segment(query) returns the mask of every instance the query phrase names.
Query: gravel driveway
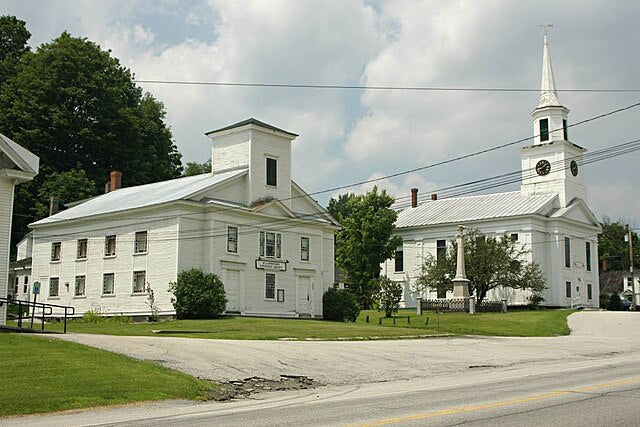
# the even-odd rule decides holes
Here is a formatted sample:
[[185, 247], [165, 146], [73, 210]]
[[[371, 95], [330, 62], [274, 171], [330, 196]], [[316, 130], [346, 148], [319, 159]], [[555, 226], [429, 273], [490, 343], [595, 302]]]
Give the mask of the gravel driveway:
[[159, 337], [136, 337], [77, 334], [58, 335], [54, 337], [128, 355], [136, 358], [156, 361], [165, 366], [200, 377], [220, 381], [227, 381], [256, 376], [275, 379], [283, 375], [304, 375], [326, 384], [353, 384], [406, 379], [473, 370], [497, 368], [524, 367], [528, 364], [543, 364], [562, 360], [569, 362], [624, 355], [640, 354], [640, 313], [604, 312], [580, 312], [569, 316], [570, 336], [544, 338], [468, 337], [346, 342], [336, 341], [254, 341]]

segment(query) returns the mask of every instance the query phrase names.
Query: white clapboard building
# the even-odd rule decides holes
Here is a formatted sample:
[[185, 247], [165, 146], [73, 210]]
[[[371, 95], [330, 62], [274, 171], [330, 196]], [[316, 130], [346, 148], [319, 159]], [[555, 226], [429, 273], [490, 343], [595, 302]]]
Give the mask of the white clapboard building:
[[[542, 83], [540, 101], [533, 114], [534, 145], [521, 148], [522, 183], [519, 191], [444, 199], [438, 199], [435, 194], [431, 200], [418, 204], [415, 188], [411, 206], [399, 212], [395, 234], [403, 238], [403, 246], [397, 250], [395, 259], [383, 263], [383, 274], [404, 284], [404, 306], [415, 307], [417, 296], [429, 299], [452, 298], [452, 292], [438, 294], [435, 290], [421, 296], [412, 291], [412, 284], [425, 257], [430, 254], [437, 258], [442, 257], [457, 233], [456, 229], [459, 224], [495, 236], [507, 235], [528, 249], [527, 262], [535, 261], [539, 263], [546, 279], [547, 288], [543, 295], [547, 306], [599, 306], [599, 291], [597, 235], [601, 230], [599, 223], [587, 205], [587, 189], [584, 178], [583, 157], [586, 149], [570, 141], [567, 124], [569, 110], [560, 103], [556, 92], [547, 39], [545, 34], [543, 52]], [[525, 303], [528, 292], [496, 289], [486, 297], [490, 300], [508, 299], [509, 304]]]
[[332, 283], [334, 274], [334, 233], [339, 224], [299, 186], [291, 178], [291, 144], [297, 135], [255, 120], [250, 119], [206, 134], [212, 142], [212, 172], [134, 187], [120, 188], [121, 174], [112, 171], [109, 192], [31, 224], [33, 232], [32, 279], [42, 282], [42, 301], [75, 307], [78, 316], [91, 309], [109, 315], [145, 316], [150, 313], [148, 289], [153, 289], [160, 316], [175, 314], [168, 288], [181, 271], [194, 268], [217, 274], [223, 282], [228, 300], [226, 312], [244, 315], [303, 317], [322, 317], [322, 295]]
[[[39, 170], [39, 158], [4, 135], [0, 134], [0, 297], [6, 298], [11, 285], [8, 280], [9, 272], [9, 259], [12, 225], [14, 194], [14, 189], [17, 184], [33, 179]], [[6, 307], [4, 303], [0, 308], [0, 326], [6, 322]]]

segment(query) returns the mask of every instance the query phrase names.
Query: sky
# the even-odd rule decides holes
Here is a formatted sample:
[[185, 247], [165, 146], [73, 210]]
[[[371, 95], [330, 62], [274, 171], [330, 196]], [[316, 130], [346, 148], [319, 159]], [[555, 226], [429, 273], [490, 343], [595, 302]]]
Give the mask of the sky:
[[[540, 24], [551, 23], [549, 42], [557, 89], [640, 89], [640, 30], [640, 1], [453, 0], [441, 1], [287, 0], [212, 0], [190, 1], [168, 0], [49, 0], [0, 0], [0, 14], [12, 14], [27, 22], [33, 49], [65, 32], [87, 38], [108, 49], [141, 80], [172, 80], [324, 85], [539, 88], [540, 83], [543, 33]], [[539, 101], [537, 92], [442, 92], [158, 85], [141, 82], [142, 87], [164, 103], [175, 142], [185, 161], [205, 162], [210, 156], [211, 145], [203, 133], [252, 117], [300, 135], [293, 143], [293, 179], [311, 193], [431, 164], [534, 135], [530, 114]], [[588, 203], [597, 216], [640, 224], [640, 151], [584, 166], [589, 193]], [[442, 188], [520, 169], [520, 149], [524, 143], [479, 156], [376, 182], [394, 196], [406, 197], [413, 186], [424, 196]], [[640, 108], [571, 128], [569, 140], [592, 151], [640, 138]], [[640, 92], [559, 92], [560, 101], [569, 109], [569, 124], [640, 101]], [[321, 204], [346, 191], [364, 192], [372, 185], [360, 185], [349, 189], [314, 195]], [[488, 190], [492, 192], [517, 190], [518, 183]]]

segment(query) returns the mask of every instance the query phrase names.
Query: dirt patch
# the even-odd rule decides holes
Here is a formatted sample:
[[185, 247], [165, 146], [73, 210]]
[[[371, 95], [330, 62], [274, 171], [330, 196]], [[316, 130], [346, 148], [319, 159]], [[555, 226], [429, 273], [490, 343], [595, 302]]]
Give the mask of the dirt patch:
[[249, 397], [252, 394], [260, 392], [313, 389], [321, 384], [312, 379], [305, 376], [282, 375], [279, 379], [273, 380], [257, 377], [251, 377], [240, 380], [236, 380], [223, 383], [213, 389], [209, 397], [213, 400], [220, 401], [227, 401], [232, 399]]

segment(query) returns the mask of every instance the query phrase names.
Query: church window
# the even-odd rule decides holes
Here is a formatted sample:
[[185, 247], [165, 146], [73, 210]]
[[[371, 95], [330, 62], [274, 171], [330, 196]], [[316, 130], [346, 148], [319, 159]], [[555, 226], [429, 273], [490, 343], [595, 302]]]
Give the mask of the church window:
[[590, 242], [587, 241], [585, 251], [586, 249], [586, 269], [587, 271], [591, 271], [591, 247]]
[[394, 255], [395, 263], [395, 272], [400, 272], [404, 271], [403, 264], [403, 251], [404, 250], [400, 249], [395, 251], [395, 257]]
[[274, 258], [281, 258], [282, 236], [280, 233], [276, 233], [260, 231], [260, 246], [259, 253], [261, 257]]
[[570, 268], [571, 266], [571, 249], [570, 238], [565, 236], [564, 241], [565, 245], [564, 249], [565, 257], [565, 267]]
[[443, 240], [437, 240], [436, 245], [436, 256], [437, 262], [441, 262], [445, 260], [446, 254], [446, 240], [442, 239]]
[[563, 119], [563, 136], [564, 140], [568, 141], [568, 135], [567, 120], [565, 119]]
[[590, 301], [592, 298], [592, 284], [587, 284], [587, 297]]
[[566, 290], [565, 290], [567, 299], [568, 298], [571, 298], [572, 292], [571, 293], [572, 289], [571, 289], [572, 287], [571, 282], [567, 281], [565, 285], [566, 286]]
[[270, 186], [277, 186], [277, 160], [272, 158], [266, 158], [266, 184]]
[[548, 141], [549, 139], [549, 123], [547, 118], [539, 120], [539, 129], [540, 141]]

